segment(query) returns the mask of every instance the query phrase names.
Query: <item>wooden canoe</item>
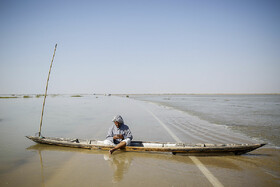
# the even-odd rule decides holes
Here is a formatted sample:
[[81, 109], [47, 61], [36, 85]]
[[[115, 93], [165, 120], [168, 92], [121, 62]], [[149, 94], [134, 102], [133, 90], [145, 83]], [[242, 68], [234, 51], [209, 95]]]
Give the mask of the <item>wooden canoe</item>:
[[[180, 143], [166, 143], [154, 142], [136, 141], [132, 141], [130, 146], [126, 146], [122, 151], [145, 152], [163, 152], [175, 154], [198, 155], [225, 155], [229, 154], [240, 155], [252, 151], [265, 145], [266, 144], [205, 144], [195, 144], [195, 145]], [[104, 150], [109, 150], [113, 148], [113, 146], [103, 144], [103, 141], [91, 140], [76, 139], [66, 138], [40, 137], [30, 136], [25, 136], [33, 141], [37, 143], [53, 145], [68, 147], [89, 149]]]

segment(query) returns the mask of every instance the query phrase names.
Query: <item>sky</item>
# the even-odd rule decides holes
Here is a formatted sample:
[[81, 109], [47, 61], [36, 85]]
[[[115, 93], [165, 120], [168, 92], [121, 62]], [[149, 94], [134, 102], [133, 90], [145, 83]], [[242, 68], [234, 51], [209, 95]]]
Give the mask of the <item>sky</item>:
[[35, 94], [44, 93], [49, 68], [55, 44], [58, 44], [50, 79], [48, 93], [68, 94], [75, 93], [169, 93], [280, 93], [280, 1], [276, 0], [171, 0], [112, 0], [73, 1], [69, 0], [43, 1], [0, 0], [0, 94]]

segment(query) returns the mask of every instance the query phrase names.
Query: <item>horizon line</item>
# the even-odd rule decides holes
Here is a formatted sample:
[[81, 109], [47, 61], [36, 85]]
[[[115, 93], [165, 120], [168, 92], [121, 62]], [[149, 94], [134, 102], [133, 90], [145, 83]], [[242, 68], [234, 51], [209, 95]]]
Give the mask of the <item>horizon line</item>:
[[[72, 92], [74, 93], [50, 93], [46, 95], [78, 95], [76, 94], [83, 95], [109, 95], [107, 94], [114, 95], [280, 95], [280, 93], [107, 93], [76, 93]], [[6, 94], [4, 93], [0, 93], [0, 95], [12, 95], [16, 96], [16, 95], [20, 96], [21, 95], [40, 95], [44, 96], [44, 94], [40, 93], [28, 93], [30, 94], [24, 93], [17, 94], [13, 93]]]

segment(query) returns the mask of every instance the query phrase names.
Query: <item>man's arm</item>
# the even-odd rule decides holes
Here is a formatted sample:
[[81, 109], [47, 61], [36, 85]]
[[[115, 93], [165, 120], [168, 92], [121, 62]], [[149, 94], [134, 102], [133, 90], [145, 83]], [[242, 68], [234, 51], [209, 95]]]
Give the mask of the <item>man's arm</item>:
[[118, 135], [113, 136], [113, 139], [122, 139], [123, 141], [124, 137], [122, 134], [118, 134]]
[[133, 138], [132, 134], [129, 128], [126, 130], [126, 132], [124, 138], [125, 139], [129, 138], [131, 141]]
[[111, 141], [112, 143], [114, 139], [113, 131], [113, 127], [114, 126], [110, 127], [107, 133], [106, 139]]

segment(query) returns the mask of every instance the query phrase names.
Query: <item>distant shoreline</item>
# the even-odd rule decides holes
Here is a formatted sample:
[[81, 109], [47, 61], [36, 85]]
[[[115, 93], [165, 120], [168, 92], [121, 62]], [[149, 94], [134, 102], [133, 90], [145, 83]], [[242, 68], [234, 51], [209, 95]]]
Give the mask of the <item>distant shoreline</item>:
[[[68, 94], [48, 94], [47, 96], [55, 97], [58, 96], [80, 97], [87, 96], [95, 95], [98, 96], [122, 96], [136, 96], [145, 95], [149, 96], [172, 95], [202, 95], [200, 96], [207, 95], [231, 95], [280, 95], [280, 93], [135, 93], [119, 94], [97, 93], [91, 93], [93, 94], [87, 93], [79, 93], [81, 94], [74, 93], [70, 94], [66, 93]], [[37, 98], [44, 97], [44, 94], [0, 94], [0, 99], [20, 98]]]
[[142, 94], [111, 94], [114, 95], [280, 95], [280, 93], [144, 93]]

